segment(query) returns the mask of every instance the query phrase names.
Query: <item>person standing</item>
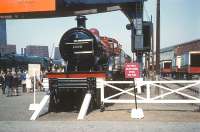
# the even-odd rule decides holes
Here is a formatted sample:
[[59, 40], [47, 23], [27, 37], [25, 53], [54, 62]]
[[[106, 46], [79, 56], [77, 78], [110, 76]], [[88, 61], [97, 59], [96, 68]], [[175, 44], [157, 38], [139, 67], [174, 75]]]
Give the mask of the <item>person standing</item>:
[[30, 93], [30, 91], [32, 88], [32, 82], [31, 78], [28, 74], [27, 72], [26, 74], [26, 87], [27, 93]]
[[9, 70], [5, 77], [5, 81], [6, 87], [5, 93], [7, 97], [11, 96], [12, 90], [12, 85], [13, 77], [11, 71]]
[[13, 93], [14, 91], [13, 95], [15, 96], [18, 96], [18, 76], [16, 72], [14, 73], [13, 73], [12, 77], [13, 75], [12, 83]]
[[21, 82], [22, 86], [22, 90], [24, 94], [26, 91], [26, 73], [23, 71], [22, 70], [20, 77]]
[[1, 72], [0, 75], [0, 82], [2, 90], [2, 93], [5, 94], [5, 76], [3, 72]]

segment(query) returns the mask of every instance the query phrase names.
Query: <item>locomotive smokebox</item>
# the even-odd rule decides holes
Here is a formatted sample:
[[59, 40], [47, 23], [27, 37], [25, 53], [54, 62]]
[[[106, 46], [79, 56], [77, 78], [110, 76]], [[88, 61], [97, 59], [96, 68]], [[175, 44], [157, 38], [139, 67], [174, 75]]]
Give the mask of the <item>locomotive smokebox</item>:
[[[62, 57], [65, 61], [67, 65], [66, 70], [69, 71], [93, 71], [96, 63], [97, 57], [97, 51], [100, 51], [97, 46], [96, 38], [95, 37], [90, 31], [85, 28], [81, 27], [76, 27], [78, 28], [73, 28], [64, 33], [60, 41], [59, 47], [60, 53]], [[81, 16], [79, 17], [77, 17], [77, 24], [80, 26], [84, 26], [84, 25], [86, 18]]]
[[86, 22], [87, 18], [84, 16], [78, 16], [76, 17], [77, 23], [77, 27], [82, 28], [86, 28]]

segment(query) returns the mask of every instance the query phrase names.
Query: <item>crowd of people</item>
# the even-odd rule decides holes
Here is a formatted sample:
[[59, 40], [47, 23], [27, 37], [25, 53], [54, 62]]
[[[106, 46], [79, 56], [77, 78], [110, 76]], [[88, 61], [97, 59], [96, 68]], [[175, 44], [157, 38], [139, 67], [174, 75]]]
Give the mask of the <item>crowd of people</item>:
[[[16, 71], [14, 70], [7, 69], [6, 71], [0, 71], [0, 84], [2, 89], [2, 93], [6, 95], [7, 97], [14, 96], [19, 96], [21, 92], [26, 93], [28, 93], [33, 92], [34, 88], [33, 89], [34, 85], [35, 84], [35, 86], [36, 90], [41, 91], [43, 91], [42, 80], [45, 76], [46, 75], [45, 73], [47, 72], [42, 72], [39, 74], [35, 76], [35, 78], [35, 80], [33, 76], [30, 76], [27, 71], [21, 70]], [[34, 79], [35, 81], [35, 83], [34, 83]]]

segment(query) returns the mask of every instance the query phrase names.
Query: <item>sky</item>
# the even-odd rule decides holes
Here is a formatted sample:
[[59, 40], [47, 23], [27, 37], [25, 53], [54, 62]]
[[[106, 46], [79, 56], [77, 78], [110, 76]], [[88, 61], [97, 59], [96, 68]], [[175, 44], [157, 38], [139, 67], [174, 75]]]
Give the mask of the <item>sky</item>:
[[[200, 16], [199, 14], [200, 10], [199, 6], [200, 4], [200, 0], [160, 0], [161, 2], [161, 48], [170, 46], [178, 44], [196, 39], [200, 39]], [[34, 19], [7, 20], [7, 38], [8, 44], [17, 44], [17, 52], [20, 53], [20, 49], [25, 47], [27, 45], [45, 45], [49, 46], [50, 56], [53, 56], [52, 49], [56, 46], [58, 46], [60, 40], [63, 34], [68, 30], [76, 26], [75, 17], [61, 17], [63, 18]], [[103, 13], [97, 14], [87, 15], [87, 28], [96, 28], [100, 31], [100, 35], [105, 36], [112, 37], [116, 39], [121, 43], [124, 50], [129, 54], [131, 54], [131, 46], [130, 31], [126, 29], [126, 24], [130, 23], [121, 11], [115, 11], [113, 12]], [[144, 20], [150, 20], [150, 16], [152, 15], [154, 26], [154, 30], [155, 32], [156, 20], [156, 0], [149, 0], [145, 2], [144, 11]]]

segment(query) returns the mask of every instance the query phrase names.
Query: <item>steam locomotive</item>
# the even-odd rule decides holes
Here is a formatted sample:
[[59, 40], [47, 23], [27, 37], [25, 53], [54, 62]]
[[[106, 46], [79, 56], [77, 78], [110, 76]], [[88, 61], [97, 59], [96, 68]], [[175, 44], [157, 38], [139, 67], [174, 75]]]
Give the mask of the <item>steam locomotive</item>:
[[64, 60], [66, 64], [65, 73], [49, 73], [48, 76], [50, 84], [50, 91], [51, 95], [50, 102], [50, 111], [66, 111], [75, 108], [79, 109], [84, 96], [89, 90], [93, 95], [92, 102], [90, 106], [94, 107], [95, 106], [99, 107], [100, 101], [100, 90], [96, 88], [96, 78], [110, 79], [114, 79], [119, 78], [123, 79], [123, 72], [124, 64], [131, 61], [131, 57], [126, 54], [121, 48], [121, 45], [115, 39], [107, 37], [101, 37], [98, 30], [93, 28], [89, 30], [85, 28], [85, 24], [86, 18], [83, 16], [77, 16], [77, 27], [71, 29], [64, 33], [60, 41], [59, 47], [61, 55]]
[[[99, 34], [98, 30], [93, 28], [89, 30], [85, 28], [85, 26], [84, 22], [78, 24], [78, 27], [70, 29], [62, 36], [59, 47], [61, 55], [65, 61], [66, 63], [66, 71], [71, 72], [79, 71], [80, 72], [84, 72], [91, 71], [89, 72], [102, 71], [117, 71], [121, 70], [122, 71], [123, 66], [122, 64], [131, 60], [129, 56], [123, 52], [120, 46], [121, 46], [116, 40], [111, 38], [105, 37], [100, 37]], [[76, 18], [81, 20], [78, 21], [84, 21], [82, 20], [86, 18]]]
[[24, 69], [28, 69], [28, 64], [40, 64], [42, 69], [43, 70], [47, 70], [49, 65], [49, 59], [45, 57], [33, 56], [28, 56], [16, 54], [5, 54], [7, 55], [0, 56], [0, 69], [2, 70], [6, 70], [8, 68], [15, 68], [16, 70], [21, 69], [26, 70]]

